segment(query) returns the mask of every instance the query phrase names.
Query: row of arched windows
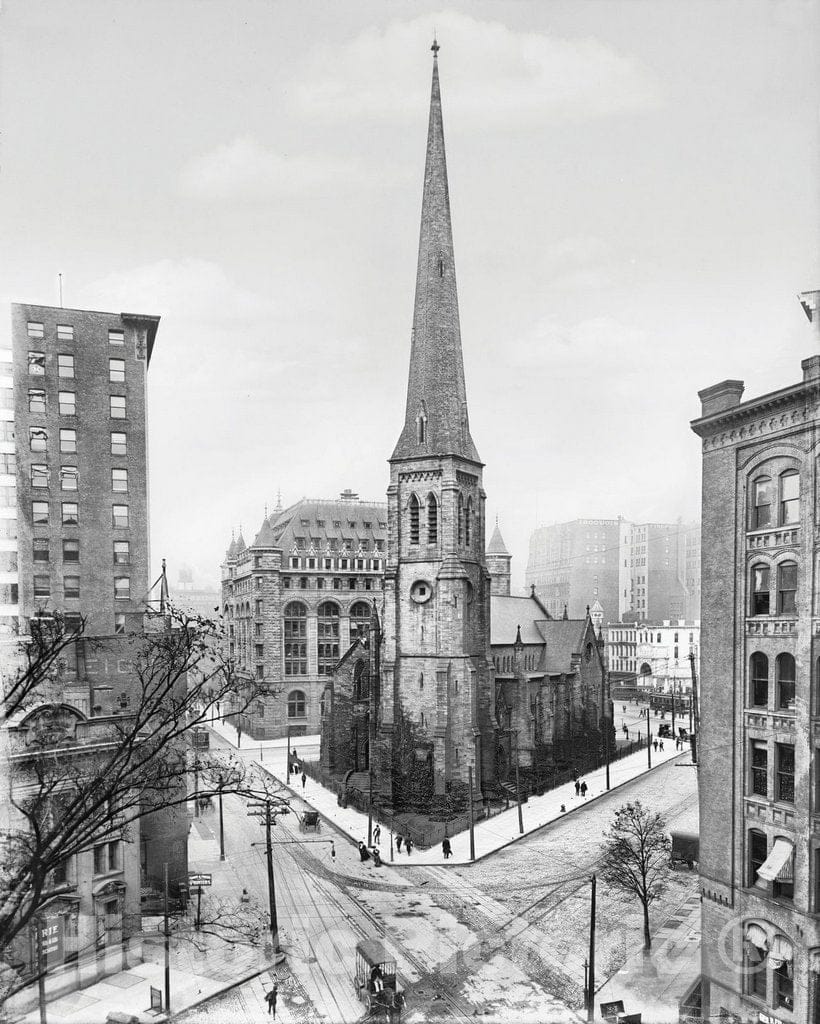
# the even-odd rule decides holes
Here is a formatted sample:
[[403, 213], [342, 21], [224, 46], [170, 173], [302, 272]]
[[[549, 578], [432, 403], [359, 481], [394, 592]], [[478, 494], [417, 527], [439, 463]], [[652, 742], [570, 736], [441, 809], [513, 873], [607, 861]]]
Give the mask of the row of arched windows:
[[[795, 702], [796, 668], [794, 656], [788, 652], [776, 655], [774, 666], [774, 710], [793, 710]], [[749, 667], [749, 705], [753, 707], [768, 707], [770, 696], [770, 669], [768, 656], [761, 652], [755, 652], [751, 655]]]
[[[423, 511], [425, 511], [426, 544], [431, 545], [437, 544], [439, 539], [439, 506], [436, 495], [429, 493], [424, 505], [414, 492], [410, 497], [408, 505], [409, 513], [409, 541], [412, 546], [419, 545], [421, 541]], [[471, 496], [465, 503], [463, 495], [459, 493], [457, 503], [457, 539], [459, 545], [471, 545], [474, 531], [473, 526], [473, 504]]]
[[[308, 675], [308, 635], [307, 628], [308, 608], [302, 601], [292, 601], [285, 606], [283, 614], [284, 670], [286, 676]], [[317, 670], [319, 675], [331, 675], [339, 659], [341, 609], [335, 601], [324, 601], [317, 607]], [[365, 602], [355, 602], [349, 610], [351, 641], [369, 625], [373, 609]]]

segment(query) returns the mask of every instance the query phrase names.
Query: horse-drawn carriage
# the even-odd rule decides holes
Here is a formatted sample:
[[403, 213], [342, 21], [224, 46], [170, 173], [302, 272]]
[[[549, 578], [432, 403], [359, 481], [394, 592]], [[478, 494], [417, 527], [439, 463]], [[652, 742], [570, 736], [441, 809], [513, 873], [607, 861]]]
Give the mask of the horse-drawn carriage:
[[357, 993], [370, 1017], [386, 1016], [390, 1024], [398, 1024], [405, 1001], [404, 994], [398, 981], [395, 960], [388, 957], [383, 943], [377, 940], [366, 940], [358, 943], [356, 947], [356, 970], [353, 980]]
[[689, 869], [693, 870], [695, 865], [699, 860], [699, 837], [696, 833], [671, 832], [671, 844], [670, 865], [674, 868], [685, 863]]
[[299, 821], [299, 830], [302, 832], [315, 832], [317, 833], [321, 831], [321, 820], [318, 811], [312, 810], [305, 810]]

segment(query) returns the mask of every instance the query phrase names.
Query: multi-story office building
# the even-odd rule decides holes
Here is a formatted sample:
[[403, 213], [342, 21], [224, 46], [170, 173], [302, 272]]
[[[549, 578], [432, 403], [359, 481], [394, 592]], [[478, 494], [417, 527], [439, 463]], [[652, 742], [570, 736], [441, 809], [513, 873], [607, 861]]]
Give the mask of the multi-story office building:
[[86, 635], [101, 636], [141, 629], [149, 582], [149, 552], [146, 429], [146, 378], [159, 320], [157, 316], [105, 313], [21, 304], [12, 305], [12, 347], [3, 351], [6, 373], [2, 380], [2, 403], [0, 514], [3, 535], [0, 622], [6, 630], [17, 631], [19, 619], [55, 610], [86, 617]]
[[382, 503], [360, 501], [354, 492], [345, 490], [337, 500], [304, 499], [267, 517], [250, 547], [241, 536], [231, 541], [222, 568], [222, 609], [228, 632], [229, 655], [235, 660], [239, 676], [261, 693], [246, 708], [249, 686], [240, 692], [241, 713], [229, 708], [241, 730], [255, 738], [270, 738], [319, 733], [321, 717], [320, 698], [341, 654], [345, 652], [361, 626], [369, 624], [375, 600], [381, 606], [387, 530], [387, 507]]
[[634, 524], [620, 518], [613, 520], [580, 520], [538, 528], [531, 536], [526, 583], [535, 586], [537, 594], [553, 616], [560, 617], [566, 605], [570, 617], [584, 617], [587, 607], [599, 601], [605, 619], [638, 622], [699, 618], [700, 533], [698, 524]]
[[[700, 774], [700, 875], [702, 898], [702, 995], [704, 1019], [723, 1018], [742, 1021], [820, 1023], [820, 619], [817, 496], [820, 480], [817, 449], [820, 432], [820, 354], [802, 360], [803, 379], [794, 385], [742, 402], [744, 382], [729, 379], [700, 392], [702, 414], [691, 426], [703, 442], [703, 533]], [[820, 341], [820, 291], [800, 296]]]
[[699, 525], [678, 523], [632, 523], [621, 551], [622, 568], [629, 570], [629, 594], [621, 593], [621, 616], [644, 622], [657, 622], [684, 618], [690, 612], [695, 618], [699, 613], [699, 592], [696, 586], [687, 587], [687, 576], [694, 580], [695, 567], [699, 564]]
[[525, 577], [527, 586], [534, 586], [539, 599], [554, 618], [562, 618], [565, 608], [570, 619], [585, 619], [587, 608], [597, 599], [602, 606], [604, 618], [614, 618], [619, 609], [619, 557], [623, 522], [620, 518], [609, 520], [582, 519], [538, 528], [531, 534], [528, 561]]

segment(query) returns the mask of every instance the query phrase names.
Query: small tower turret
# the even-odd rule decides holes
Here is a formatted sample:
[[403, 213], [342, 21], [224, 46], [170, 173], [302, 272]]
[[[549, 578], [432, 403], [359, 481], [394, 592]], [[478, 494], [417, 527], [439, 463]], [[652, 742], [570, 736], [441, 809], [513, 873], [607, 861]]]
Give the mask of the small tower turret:
[[486, 561], [491, 580], [491, 594], [497, 596], [509, 596], [511, 580], [511, 556], [505, 546], [496, 517], [495, 527], [486, 551]]

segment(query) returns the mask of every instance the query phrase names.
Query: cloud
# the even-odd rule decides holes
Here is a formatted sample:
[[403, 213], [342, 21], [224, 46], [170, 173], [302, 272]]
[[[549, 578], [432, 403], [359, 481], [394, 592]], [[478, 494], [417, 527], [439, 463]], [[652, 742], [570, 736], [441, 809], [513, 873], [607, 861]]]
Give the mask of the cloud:
[[345, 45], [318, 44], [295, 91], [296, 102], [306, 114], [345, 119], [353, 117], [390, 118], [416, 117], [428, 101], [429, 78], [420, 72], [420, 57], [430, 45], [434, 23], [442, 49], [440, 60], [447, 114], [453, 114], [461, 125], [469, 120], [500, 127], [542, 122], [573, 121], [657, 108], [661, 101], [660, 86], [653, 76], [635, 60], [594, 39], [562, 39], [535, 32], [517, 31], [497, 21], [481, 21], [462, 13], [445, 12], [367, 29]]
[[617, 386], [619, 382], [630, 378], [634, 368], [640, 368], [651, 338], [644, 330], [624, 324], [612, 317], [596, 317], [570, 325], [560, 324], [553, 317], [545, 316], [535, 324], [525, 338], [521, 339], [513, 351], [513, 364], [519, 367], [539, 367], [560, 378], [576, 374], [588, 384], [593, 380], [606, 381], [606, 387]]
[[115, 272], [82, 287], [80, 297], [84, 308], [99, 308], [149, 313], [174, 318], [189, 324], [196, 324], [255, 319], [270, 312], [270, 302], [230, 280], [223, 269], [213, 262], [194, 257], [180, 260], [165, 259], [125, 271]]
[[299, 154], [291, 156], [268, 149], [251, 136], [241, 136], [191, 160], [181, 171], [180, 184], [183, 191], [197, 198], [213, 200], [238, 199], [262, 199], [277, 195], [294, 195], [320, 191], [332, 187], [334, 191], [347, 184], [361, 185], [363, 176], [356, 161], [348, 158]]

